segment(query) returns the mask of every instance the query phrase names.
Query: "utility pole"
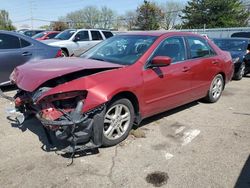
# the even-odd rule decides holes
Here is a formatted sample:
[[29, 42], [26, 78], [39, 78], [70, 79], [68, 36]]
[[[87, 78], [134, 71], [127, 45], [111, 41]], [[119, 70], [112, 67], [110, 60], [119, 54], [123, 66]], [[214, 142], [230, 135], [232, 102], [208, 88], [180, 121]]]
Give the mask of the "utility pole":
[[34, 3], [33, 5], [34, 1], [32, 0], [28, 1], [30, 2], [30, 20], [31, 24], [31, 28], [32, 30], [34, 25], [33, 24], [34, 17], [33, 19], [33, 9]]

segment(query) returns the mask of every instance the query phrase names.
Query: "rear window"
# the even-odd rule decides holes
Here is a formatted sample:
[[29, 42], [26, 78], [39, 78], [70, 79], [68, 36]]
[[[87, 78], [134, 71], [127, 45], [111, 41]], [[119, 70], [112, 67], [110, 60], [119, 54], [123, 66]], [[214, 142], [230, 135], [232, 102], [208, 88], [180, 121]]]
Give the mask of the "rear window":
[[250, 32], [236, 32], [238, 33], [234, 33], [230, 36], [232, 37], [236, 37], [245, 38], [250, 38]]
[[99, 31], [91, 31], [92, 39], [93, 40], [103, 40], [103, 39]]
[[248, 46], [248, 41], [246, 40], [230, 39], [213, 39], [214, 43], [221, 49], [227, 51], [243, 51], [245, 52], [247, 50]]
[[111, 32], [107, 31], [102, 31], [102, 32], [104, 35], [106, 39], [112, 37], [113, 35]]

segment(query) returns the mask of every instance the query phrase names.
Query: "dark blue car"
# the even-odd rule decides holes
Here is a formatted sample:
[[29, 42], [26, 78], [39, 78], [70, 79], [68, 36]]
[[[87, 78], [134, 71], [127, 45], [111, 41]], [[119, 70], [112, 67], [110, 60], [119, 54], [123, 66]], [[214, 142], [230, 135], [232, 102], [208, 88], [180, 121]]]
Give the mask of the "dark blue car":
[[217, 46], [223, 50], [230, 52], [231, 55], [234, 61], [235, 70], [233, 79], [234, 78], [236, 80], [241, 80], [244, 75], [250, 72], [250, 52], [249, 54], [250, 46], [250, 39], [246, 38], [216, 38], [212, 39]]
[[56, 47], [49, 46], [24, 35], [15, 32], [5, 31], [0, 31], [0, 86], [6, 85], [10, 84], [9, 79], [9, 77], [11, 73], [15, 67], [30, 61], [35, 60], [53, 58], [57, 57], [61, 57], [61, 52], [60, 48]]

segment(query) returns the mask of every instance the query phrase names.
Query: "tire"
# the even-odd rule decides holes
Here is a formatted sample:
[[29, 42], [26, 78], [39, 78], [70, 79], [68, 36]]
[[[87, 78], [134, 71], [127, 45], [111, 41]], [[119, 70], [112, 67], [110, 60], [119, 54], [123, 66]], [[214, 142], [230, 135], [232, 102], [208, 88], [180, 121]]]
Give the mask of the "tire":
[[132, 104], [128, 99], [123, 98], [115, 101], [110, 104], [107, 108], [103, 119], [104, 123], [103, 134], [102, 145], [105, 146], [113, 146], [119, 143], [125, 139], [128, 135], [133, 125], [134, 121], [135, 114], [134, 112], [134, 108]]
[[224, 88], [224, 83], [225, 83], [222, 75], [220, 74], [219, 74], [215, 76], [211, 83], [207, 96], [205, 97], [205, 101], [210, 103], [214, 103], [218, 101], [221, 96], [222, 92]]
[[62, 57], [68, 57], [68, 53], [64, 50], [62, 50]]
[[234, 78], [234, 80], [241, 80], [245, 74], [245, 62], [243, 62], [240, 67], [237, 73], [235, 73]]

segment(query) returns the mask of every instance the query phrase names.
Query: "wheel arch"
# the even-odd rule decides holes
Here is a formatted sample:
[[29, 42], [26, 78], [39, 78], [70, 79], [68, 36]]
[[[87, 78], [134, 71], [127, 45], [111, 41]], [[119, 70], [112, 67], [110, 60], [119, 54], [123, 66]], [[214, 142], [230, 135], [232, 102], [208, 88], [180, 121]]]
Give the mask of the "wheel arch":
[[140, 105], [137, 95], [130, 91], [123, 91], [118, 93], [117, 93], [111, 98], [110, 102], [112, 102], [121, 98], [125, 98], [131, 101], [132, 104], [134, 108], [135, 114], [135, 123], [138, 124], [140, 123], [142, 119], [140, 113]]
[[220, 72], [216, 75], [221, 74], [222, 75], [224, 83], [223, 86], [223, 90], [225, 88], [226, 82], [226, 74], [224, 72]]
[[69, 57], [70, 55], [68, 49], [65, 47], [61, 47], [61, 50], [65, 51], [68, 55]]

